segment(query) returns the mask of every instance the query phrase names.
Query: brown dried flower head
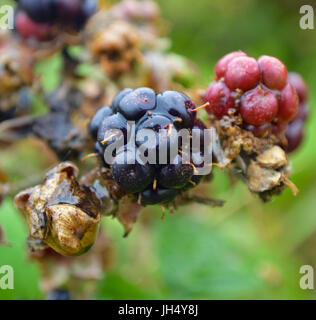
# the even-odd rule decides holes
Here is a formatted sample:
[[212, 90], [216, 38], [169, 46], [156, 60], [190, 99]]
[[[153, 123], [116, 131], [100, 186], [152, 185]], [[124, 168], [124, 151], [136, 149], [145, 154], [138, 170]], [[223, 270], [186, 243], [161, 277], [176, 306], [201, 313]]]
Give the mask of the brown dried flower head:
[[0, 95], [7, 95], [27, 85], [31, 85], [34, 77], [32, 70], [32, 61], [30, 58], [26, 57], [19, 51], [17, 47], [9, 45], [4, 47], [0, 49]]
[[89, 42], [89, 48], [94, 59], [100, 62], [107, 75], [112, 78], [116, 78], [131, 71], [136, 62], [141, 59], [140, 44], [140, 39], [137, 31], [133, 26], [126, 22], [119, 20], [112, 22], [105, 28], [95, 33], [91, 40]]

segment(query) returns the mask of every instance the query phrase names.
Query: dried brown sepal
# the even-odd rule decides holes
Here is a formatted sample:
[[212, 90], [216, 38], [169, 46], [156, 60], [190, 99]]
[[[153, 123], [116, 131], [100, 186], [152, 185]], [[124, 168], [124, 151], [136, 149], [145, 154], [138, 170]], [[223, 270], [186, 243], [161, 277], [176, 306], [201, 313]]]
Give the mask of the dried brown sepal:
[[87, 251], [94, 243], [97, 233], [101, 216], [100, 211], [101, 204], [93, 191], [88, 186], [79, 184], [77, 180], [78, 170], [72, 163], [64, 162], [48, 172], [43, 184], [37, 186], [20, 192], [15, 198], [15, 203], [18, 208], [24, 215], [28, 225], [30, 234], [29, 240], [36, 239], [32, 241], [43, 242], [59, 253], [66, 256], [79, 255]]
[[111, 171], [103, 167], [98, 167], [91, 171], [83, 177], [81, 178], [80, 183], [91, 185], [96, 195], [101, 203], [101, 212], [103, 216], [107, 216], [111, 215], [119, 220], [124, 229], [124, 236], [126, 237], [132, 230], [141, 211], [144, 207], [137, 203], [137, 202], [132, 194], [128, 195], [122, 191], [113, 179]]
[[118, 209], [118, 201], [123, 195], [116, 183], [113, 180], [111, 175], [109, 171], [103, 167], [97, 167], [89, 172], [84, 176], [80, 179], [80, 183], [83, 184], [89, 185], [94, 192], [101, 204], [101, 214], [104, 216], [114, 215]]
[[139, 215], [144, 207], [137, 202], [133, 196], [126, 196], [120, 200], [119, 207], [118, 211], [116, 212], [114, 216], [118, 219], [123, 226], [124, 228], [124, 237], [127, 237], [132, 230], [136, 222]]
[[273, 147], [267, 149], [257, 156], [256, 160], [262, 167], [271, 168], [277, 169], [286, 166], [288, 163], [288, 158], [284, 150], [278, 146], [271, 146]]
[[278, 145], [282, 145], [282, 137], [271, 135], [259, 138], [255, 136], [250, 132], [240, 127], [242, 121], [239, 115], [224, 116], [221, 120], [210, 119], [212, 123], [216, 128], [218, 139], [221, 143], [221, 152], [214, 152], [218, 162], [223, 162], [223, 154], [226, 158], [227, 166], [231, 168], [234, 172], [239, 174], [246, 183], [251, 191], [259, 195], [262, 200], [266, 201], [270, 200], [272, 196], [280, 194], [285, 187], [288, 185], [296, 196], [298, 190], [289, 179], [290, 171], [288, 170], [289, 166], [288, 158], [286, 152]]
[[272, 189], [280, 185], [282, 181], [282, 174], [278, 171], [268, 168], [263, 167], [258, 163], [252, 160], [251, 160], [250, 164], [247, 169], [247, 175], [248, 185], [249, 189], [253, 192], [258, 193], [264, 192]]
[[250, 164], [248, 165], [246, 177], [249, 189], [253, 192], [258, 193], [263, 201], [267, 201], [271, 199], [273, 195], [279, 195], [287, 185], [291, 189], [295, 197], [298, 193], [298, 189], [289, 179], [290, 172], [288, 162], [288, 158], [284, 150], [277, 146], [268, 147], [268, 148], [256, 157], [256, 160], [250, 160]]

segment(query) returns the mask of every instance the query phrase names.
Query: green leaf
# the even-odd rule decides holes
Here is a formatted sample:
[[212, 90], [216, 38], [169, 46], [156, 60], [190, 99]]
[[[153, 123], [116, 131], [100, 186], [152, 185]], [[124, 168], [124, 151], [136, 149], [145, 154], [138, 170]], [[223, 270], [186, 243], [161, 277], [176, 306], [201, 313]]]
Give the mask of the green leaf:
[[190, 216], [179, 216], [178, 214], [171, 216], [158, 226], [156, 233], [156, 248], [159, 258], [161, 274], [170, 297], [178, 299], [208, 299], [212, 298], [216, 299], [271, 298], [298, 298], [304, 296], [304, 292], [299, 287], [299, 264], [290, 257], [283, 254], [274, 243], [269, 245], [254, 233], [248, 219], [236, 219], [230, 218], [229, 222], [216, 227], [210, 227], [204, 222], [192, 217], [192, 211]]
[[36, 265], [27, 259], [26, 240], [27, 234], [25, 225], [24, 225], [22, 217], [14, 207], [12, 198], [7, 198], [4, 202], [0, 209], [0, 223], [3, 227], [6, 233], [7, 240], [11, 243], [11, 246], [0, 246], [0, 266], [5, 265], [9, 265], [13, 267], [14, 271], [14, 290], [2, 290], [0, 287], [0, 299], [39, 299], [43, 297], [40, 291], [38, 282], [39, 278], [39, 271]]
[[116, 273], [112, 272], [105, 275], [105, 277], [100, 281], [95, 297], [97, 299], [116, 300], [131, 299], [140, 300], [153, 299], [155, 298], [151, 293], [144, 290], [138, 285], [133, 283], [127, 279]]

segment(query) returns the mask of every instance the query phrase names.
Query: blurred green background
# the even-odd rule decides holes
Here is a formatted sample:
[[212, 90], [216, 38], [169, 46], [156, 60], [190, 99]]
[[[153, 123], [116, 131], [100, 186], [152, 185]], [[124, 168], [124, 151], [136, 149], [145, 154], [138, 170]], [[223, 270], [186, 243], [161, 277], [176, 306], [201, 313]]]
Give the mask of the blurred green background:
[[[182, 208], [173, 215], [166, 215], [165, 220], [160, 219], [160, 208], [143, 212], [143, 223], [138, 223], [128, 239], [122, 238], [122, 228], [116, 220], [104, 219], [105, 228], [113, 239], [116, 253], [116, 264], [99, 283], [94, 298], [103, 299], [154, 299], [158, 298], [173, 299], [246, 299], [316, 299], [316, 290], [301, 290], [299, 286], [299, 270], [301, 265], [309, 264], [316, 268], [316, 172], [315, 168], [316, 148], [316, 119], [313, 115], [313, 109], [316, 104], [316, 94], [313, 89], [316, 85], [316, 30], [300, 30], [299, 23], [300, 18], [299, 9], [302, 4], [312, 4], [316, 11], [316, 2], [292, 0], [238, 0], [160, 0], [163, 16], [171, 25], [172, 50], [195, 61], [202, 71], [201, 84], [206, 86], [210, 79], [216, 61], [225, 53], [240, 49], [256, 57], [262, 54], [274, 55], [286, 63], [288, 69], [300, 72], [306, 79], [310, 88], [311, 116], [309, 120], [304, 144], [292, 157], [293, 172], [292, 179], [301, 192], [296, 197], [288, 190], [268, 204], [263, 204], [247, 190], [241, 182], [231, 187], [227, 176], [216, 168], [215, 178], [209, 188], [211, 196], [226, 200], [227, 204], [222, 208], [211, 209], [206, 207], [194, 206]], [[0, 210], [0, 223], [6, 231], [8, 240], [12, 243], [12, 247], [0, 247], [0, 265], [9, 264], [15, 267], [15, 290], [0, 291], [0, 299], [32, 299], [43, 298], [38, 285], [39, 271], [36, 265], [27, 260], [25, 249], [26, 229], [12, 203], [12, 199], [6, 199]], [[0, 165], [10, 172], [18, 167], [31, 173], [37, 165], [43, 165], [30, 150], [19, 151], [23, 158], [16, 156], [7, 161], [10, 155], [0, 150]], [[153, 219], [146, 219], [146, 215], [153, 215]], [[14, 172], [15, 176], [19, 177], [19, 172]], [[24, 147], [21, 143], [16, 149]]]

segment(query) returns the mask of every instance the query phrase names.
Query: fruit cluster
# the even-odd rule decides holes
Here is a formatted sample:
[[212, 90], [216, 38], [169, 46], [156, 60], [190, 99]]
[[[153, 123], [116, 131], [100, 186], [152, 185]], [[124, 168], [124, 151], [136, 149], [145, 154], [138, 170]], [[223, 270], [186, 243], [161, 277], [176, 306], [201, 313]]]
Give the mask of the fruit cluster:
[[298, 112], [294, 119], [288, 124], [285, 135], [287, 139], [287, 146], [286, 148], [289, 153], [297, 149], [300, 145], [304, 137], [304, 131], [305, 123], [307, 119], [309, 111], [309, 106], [307, 103], [308, 93], [308, 89], [306, 84], [302, 76], [297, 73], [290, 72], [288, 76], [288, 82], [292, 84], [296, 91], [298, 95], [299, 101], [299, 105]]
[[280, 135], [284, 133], [288, 123], [292, 121], [298, 112], [298, 96], [294, 87], [288, 80], [288, 74], [286, 66], [278, 59], [274, 57], [265, 55], [256, 60], [240, 50], [226, 55], [219, 60], [215, 68], [216, 80], [210, 84], [205, 93], [204, 99], [209, 103], [208, 112], [212, 114], [218, 119], [228, 116], [240, 115], [243, 128], [251, 132], [256, 136], [261, 137], [265, 137], [271, 134]]
[[[119, 92], [113, 99], [112, 106], [105, 106], [99, 109], [90, 123], [89, 130], [95, 142], [96, 152], [104, 158], [104, 150], [118, 139], [124, 139], [121, 147], [115, 154], [114, 161], [110, 164], [104, 159], [103, 162], [104, 166], [111, 168], [113, 179], [125, 193], [135, 194], [141, 204], [145, 205], [170, 202], [178, 195], [181, 190], [186, 190], [198, 184], [203, 176], [196, 174], [196, 167], [204, 166], [204, 152], [202, 147], [196, 150], [190, 146], [189, 154], [190, 158], [189, 164], [182, 161], [183, 149], [183, 142], [180, 147], [178, 131], [187, 128], [191, 135], [193, 129], [199, 129], [201, 147], [204, 142], [204, 124], [196, 117], [195, 106], [188, 96], [176, 91], [166, 91], [157, 95], [151, 88], [125, 89]], [[148, 135], [147, 141], [138, 138], [138, 134], [143, 128], [151, 131], [155, 139], [151, 140]], [[149, 162], [143, 159], [141, 151], [145, 142], [147, 155], [154, 155]], [[129, 120], [135, 122], [135, 136], [131, 135], [130, 124]], [[160, 150], [165, 150], [166, 159], [162, 165]], [[135, 139], [135, 148], [130, 147], [132, 139]], [[135, 164], [129, 164], [131, 159], [135, 160]], [[121, 134], [116, 133], [118, 129]], [[192, 135], [188, 138], [192, 140]]]
[[39, 41], [46, 41], [54, 39], [60, 30], [71, 30], [78, 31], [83, 27], [90, 16], [94, 14], [97, 8], [97, 0], [19, 0], [16, 16], [16, 30], [23, 38], [33, 38]]

